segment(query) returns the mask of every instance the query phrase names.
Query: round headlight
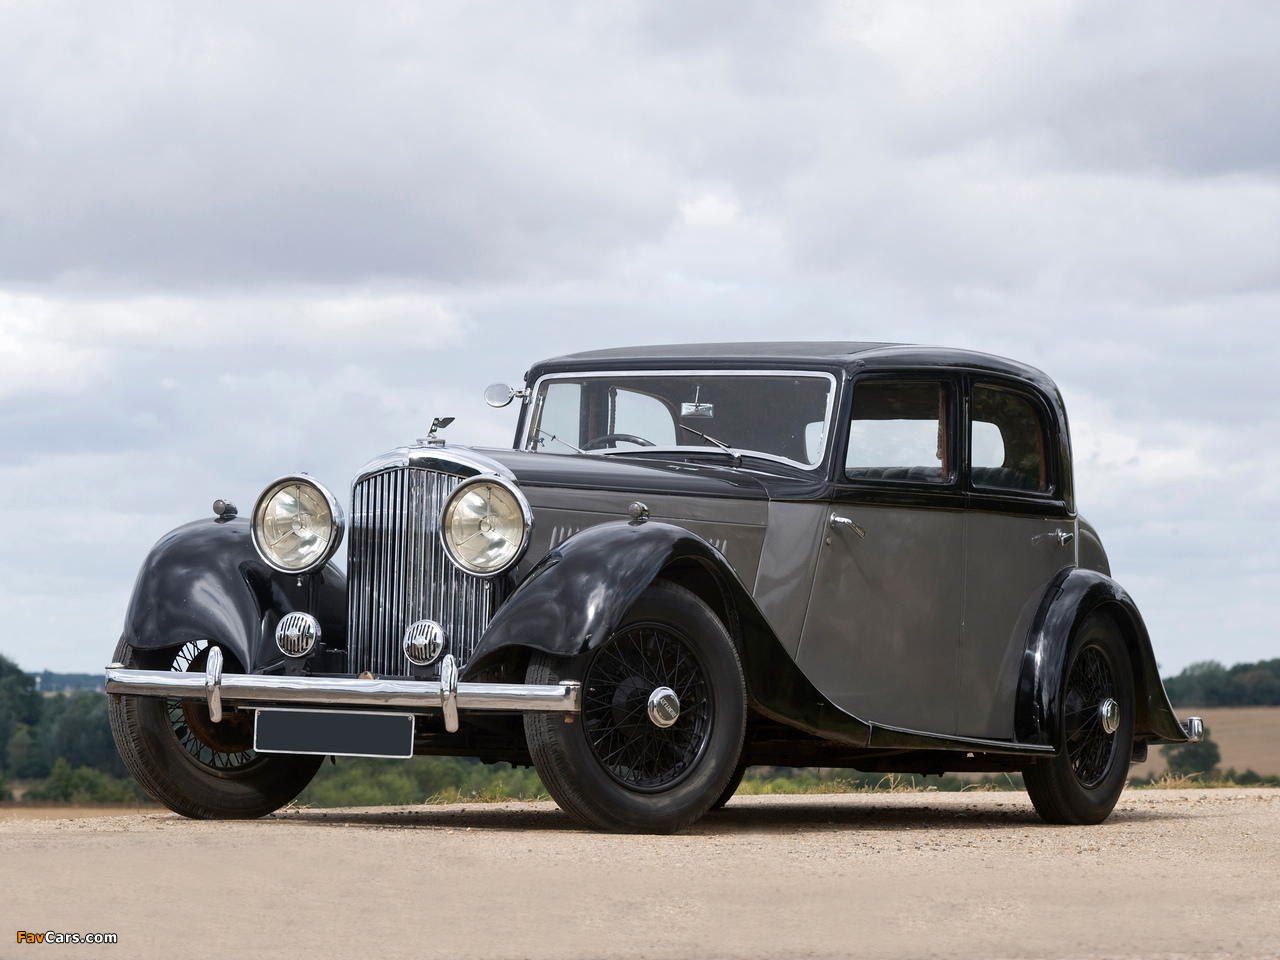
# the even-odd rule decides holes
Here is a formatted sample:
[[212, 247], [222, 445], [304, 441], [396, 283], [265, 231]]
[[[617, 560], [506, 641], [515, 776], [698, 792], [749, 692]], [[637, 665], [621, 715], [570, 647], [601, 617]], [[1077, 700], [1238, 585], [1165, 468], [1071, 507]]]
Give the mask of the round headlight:
[[275, 481], [264, 490], [255, 504], [252, 520], [252, 534], [255, 547], [264, 561], [274, 569], [287, 573], [305, 573], [322, 566], [336, 551], [343, 537], [345, 519], [340, 505], [328, 490], [312, 479], [302, 476], [288, 476]]
[[476, 477], [459, 485], [446, 502], [441, 517], [441, 537], [446, 550], [454, 563], [468, 573], [480, 576], [494, 576], [506, 570], [518, 561], [526, 549], [532, 524], [532, 515], [526, 499], [515, 487], [502, 480], [490, 477]]

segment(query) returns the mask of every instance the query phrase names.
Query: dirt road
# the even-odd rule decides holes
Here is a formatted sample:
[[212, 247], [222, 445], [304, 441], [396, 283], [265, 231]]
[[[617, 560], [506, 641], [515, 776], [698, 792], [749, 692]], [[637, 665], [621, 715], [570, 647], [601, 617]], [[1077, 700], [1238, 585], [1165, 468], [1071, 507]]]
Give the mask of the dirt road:
[[[196, 823], [163, 813], [91, 819], [0, 821], [0, 957], [415, 957], [644, 958], [687, 957], [1115, 957], [1280, 956], [1280, 790], [1127, 791], [1111, 820], [1098, 828], [1044, 827], [1022, 793], [740, 797], [681, 836], [604, 836], [579, 831], [550, 803], [295, 811], [250, 823]], [[117, 946], [15, 946], [16, 930], [117, 933]]]

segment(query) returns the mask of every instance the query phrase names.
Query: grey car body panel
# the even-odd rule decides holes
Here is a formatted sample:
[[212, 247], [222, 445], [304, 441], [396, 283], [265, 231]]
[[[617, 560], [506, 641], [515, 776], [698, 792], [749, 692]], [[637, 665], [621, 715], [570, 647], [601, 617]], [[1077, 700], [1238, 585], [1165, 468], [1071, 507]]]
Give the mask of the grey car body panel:
[[[715, 500], [648, 494], [642, 499], [651, 520], [674, 523], [694, 533], [711, 545], [727, 559], [736, 576], [744, 583], [754, 582], [765, 534], [769, 505], [764, 501]], [[529, 548], [517, 571], [517, 577], [522, 578], [548, 552], [584, 529], [600, 523], [628, 519], [628, 507], [638, 499], [633, 494], [553, 488], [523, 487], [537, 518], [537, 522]]]
[[789, 655], [795, 658], [798, 654], [822, 537], [826, 531], [829, 506], [826, 502], [814, 503], [772, 502], [768, 505], [768, 520], [753, 592], [754, 599]]
[[957, 685], [957, 657], [963, 612], [964, 511], [835, 502], [827, 510], [857, 523], [865, 532], [865, 538], [845, 527], [831, 529], [821, 542], [812, 593], [797, 658], [800, 668], [840, 707], [870, 722], [946, 735], [955, 733]]
[[1077, 521], [1078, 536], [1077, 555], [1077, 565], [1082, 568], [1099, 572], [1109, 577], [1111, 573], [1109, 561], [1099, 535], [1096, 530], [1083, 516], [1078, 516]]
[[1063, 545], [1056, 533], [1073, 531], [1072, 524], [1059, 519], [1017, 516], [973, 510], [965, 512], [964, 621], [960, 647], [957, 735], [1009, 739], [1014, 736], [1014, 710], [1020, 663], [1032, 620], [1049, 583], [1065, 567], [1074, 565], [1074, 538]]
[[548, 553], [498, 611], [465, 670], [463, 679], [482, 671], [488, 656], [508, 646], [522, 646], [569, 658], [579, 657], [603, 643], [646, 588], [675, 562], [699, 563], [715, 580], [733, 617], [727, 626], [738, 640], [750, 702], [756, 711], [802, 730], [850, 746], [865, 747], [870, 736], [871, 726], [830, 703], [793, 662], [754, 602], [721, 555], [704, 540], [673, 524], [609, 522], [591, 526]]

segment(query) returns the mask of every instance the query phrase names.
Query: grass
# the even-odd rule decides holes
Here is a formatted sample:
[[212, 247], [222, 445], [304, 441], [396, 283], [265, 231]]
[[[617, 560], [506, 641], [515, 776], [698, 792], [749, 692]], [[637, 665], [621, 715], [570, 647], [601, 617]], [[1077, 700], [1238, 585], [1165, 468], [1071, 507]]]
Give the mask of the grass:
[[968, 780], [952, 775], [926, 777], [915, 774], [869, 774], [850, 769], [808, 768], [764, 768], [750, 768], [735, 795], [810, 794], [1005, 791], [1024, 789], [1021, 774], [985, 775], [975, 780]]
[[[340, 759], [336, 765], [326, 763], [294, 805], [310, 808], [456, 804], [550, 799], [535, 771], [503, 764], [487, 765], [459, 758], [419, 757], [403, 761]], [[1020, 773], [986, 775], [970, 780], [953, 775], [869, 774], [846, 768], [751, 767], [737, 791], [737, 796], [955, 792], [1004, 792], [1025, 790]], [[34, 782], [21, 799], [72, 802], [145, 802], [145, 798], [133, 780], [118, 780], [88, 768], [73, 769], [61, 759], [48, 780]], [[1151, 777], [1130, 777], [1128, 788], [1160, 790], [1254, 787], [1280, 787], [1280, 777], [1217, 769], [1203, 775], [1182, 776], [1167, 771]]]
[[1131, 777], [1127, 785], [1134, 789], [1160, 789], [1164, 790], [1183, 789], [1259, 787], [1280, 787], [1280, 777], [1272, 776], [1262, 777], [1250, 769], [1241, 774], [1232, 768], [1224, 772], [1216, 769], [1204, 774], [1180, 775], [1167, 770], [1160, 774], [1145, 778], [1141, 777]]

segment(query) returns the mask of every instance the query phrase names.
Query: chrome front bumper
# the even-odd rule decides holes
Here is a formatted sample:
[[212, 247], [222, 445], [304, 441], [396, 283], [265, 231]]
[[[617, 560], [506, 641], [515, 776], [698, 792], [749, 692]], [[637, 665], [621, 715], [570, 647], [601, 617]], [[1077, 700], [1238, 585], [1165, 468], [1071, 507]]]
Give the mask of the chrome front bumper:
[[221, 721], [224, 703], [290, 703], [329, 707], [390, 707], [421, 711], [442, 710], [447, 731], [458, 730], [458, 710], [579, 713], [581, 684], [567, 680], [556, 685], [537, 685], [459, 682], [457, 668], [451, 655], [442, 659], [440, 680], [353, 679], [230, 674], [222, 673], [223, 658], [218, 647], [211, 647], [204, 674], [129, 669], [116, 662], [106, 668], [107, 694], [206, 700], [213, 722]]

